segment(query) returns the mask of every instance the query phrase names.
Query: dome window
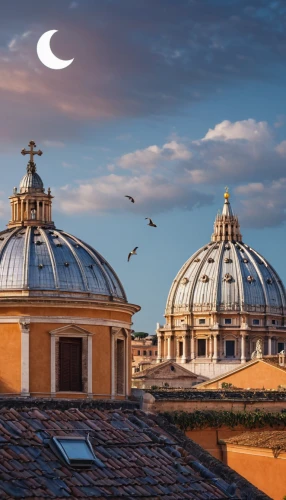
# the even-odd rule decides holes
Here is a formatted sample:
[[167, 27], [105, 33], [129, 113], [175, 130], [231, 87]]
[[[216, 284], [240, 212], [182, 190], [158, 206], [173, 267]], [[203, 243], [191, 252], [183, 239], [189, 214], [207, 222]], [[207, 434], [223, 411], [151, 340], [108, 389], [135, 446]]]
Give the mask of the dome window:
[[80, 245], [78, 244], [75, 245], [76, 248], [80, 248]]
[[249, 275], [247, 278], [247, 281], [250, 283], [254, 282], [255, 280], [253, 276]]
[[62, 247], [63, 246], [62, 243], [57, 243], [56, 246], [58, 247]]
[[242, 248], [240, 248], [240, 252], [243, 253], [244, 253], [244, 249]]
[[231, 274], [227, 273], [226, 273], [223, 280], [229, 283], [233, 281], [231, 280], [233, 279]]
[[69, 263], [67, 262], [64, 263], [65, 267], [69, 267]]
[[225, 264], [226, 263], [231, 263], [232, 262], [230, 258], [226, 257], [224, 259]]
[[45, 266], [43, 264], [39, 264], [38, 267], [40, 269], [41, 269]]
[[218, 249], [219, 247], [219, 245], [214, 246], [215, 249]]
[[230, 246], [228, 245], [226, 245], [225, 248], [225, 250], [230, 250]]
[[4, 239], [4, 237], [0, 237], [0, 240], [3, 241]]
[[214, 259], [210, 257], [209, 259], [208, 257], [208, 263], [213, 263], [214, 261]]
[[89, 264], [88, 267], [91, 269], [93, 269], [93, 264]]
[[247, 258], [244, 258], [243, 261], [244, 263], [248, 263], [249, 262]]
[[189, 282], [189, 279], [186, 277], [184, 277], [181, 281], [182, 284], [185, 285]]
[[266, 282], [268, 283], [266, 284], [272, 284], [272, 279], [268, 278], [267, 278]]
[[54, 234], [52, 234], [53, 238], [58, 238], [58, 235]]
[[193, 261], [196, 262], [200, 262], [200, 258], [197, 258]]
[[263, 261], [259, 261], [258, 263], [259, 265], [263, 265], [264, 264]]
[[208, 247], [206, 247], [205, 246], [204, 251], [208, 250]]
[[206, 275], [204, 275], [201, 277], [201, 281], [205, 283], [209, 281], [209, 277]]
[[38, 240], [34, 243], [37, 245], [41, 245], [44, 243], [42, 241]]

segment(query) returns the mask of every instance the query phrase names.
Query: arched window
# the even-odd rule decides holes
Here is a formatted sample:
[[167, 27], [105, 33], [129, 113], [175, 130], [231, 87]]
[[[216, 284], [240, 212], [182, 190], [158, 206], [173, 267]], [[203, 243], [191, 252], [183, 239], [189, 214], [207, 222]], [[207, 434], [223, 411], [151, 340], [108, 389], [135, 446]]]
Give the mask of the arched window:
[[128, 348], [128, 342], [127, 331], [124, 329], [119, 329], [112, 326], [111, 333], [112, 331], [111, 344], [111, 397], [115, 397], [117, 395], [123, 396], [127, 395], [129, 391], [129, 381]]

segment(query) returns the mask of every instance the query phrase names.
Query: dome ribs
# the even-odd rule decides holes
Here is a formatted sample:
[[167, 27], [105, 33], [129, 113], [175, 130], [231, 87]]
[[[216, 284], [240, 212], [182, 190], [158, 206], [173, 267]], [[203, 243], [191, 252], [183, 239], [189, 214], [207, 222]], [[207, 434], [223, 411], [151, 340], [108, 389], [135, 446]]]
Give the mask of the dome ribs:
[[59, 232], [55, 230], [54, 233], [56, 235], [64, 242], [71, 252], [75, 260], [76, 261], [80, 271], [84, 287], [85, 287], [86, 291], [89, 291], [89, 286], [85, 271], [79, 258], [75, 250], [68, 240], [68, 239], [63, 232]]
[[54, 254], [49, 239], [46, 234], [45, 230], [40, 227], [38, 229], [40, 232], [43, 240], [45, 241], [50, 259], [51, 264], [53, 273], [54, 283], [56, 289], [59, 289], [59, 280], [56, 263]]
[[30, 253], [31, 232], [31, 227], [27, 227], [25, 234], [24, 248], [23, 263], [22, 284], [22, 288], [28, 288], [29, 284], [29, 273]]

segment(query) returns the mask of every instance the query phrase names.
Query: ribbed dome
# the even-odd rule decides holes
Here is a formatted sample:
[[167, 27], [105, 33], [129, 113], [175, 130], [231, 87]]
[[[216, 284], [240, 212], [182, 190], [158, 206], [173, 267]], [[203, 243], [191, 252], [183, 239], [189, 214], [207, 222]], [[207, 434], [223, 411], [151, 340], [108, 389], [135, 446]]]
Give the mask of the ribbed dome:
[[27, 173], [22, 179], [20, 183], [20, 193], [29, 192], [30, 189], [39, 190], [39, 191], [43, 191], [44, 187], [43, 182], [40, 176], [36, 173]]
[[229, 195], [228, 190], [225, 194], [225, 200], [222, 213], [217, 215], [214, 226], [214, 231], [211, 242], [197, 251], [183, 266], [173, 282], [167, 301], [166, 314], [171, 314], [175, 312], [204, 311], [257, 311], [285, 314], [286, 310], [286, 293], [282, 282], [275, 270], [260, 254], [242, 242], [238, 218], [233, 213], [229, 201]]
[[69, 296], [81, 298], [94, 298], [99, 299], [107, 296], [113, 300], [126, 301], [126, 296], [120, 281], [111, 267], [102, 256], [91, 247], [77, 238], [61, 230], [52, 229], [45, 227], [30, 226], [19, 228], [12, 228], [0, 233], [0, 294], [4, 291], [7, 298], [7, 290], [11, 290], [11, 296], [23, 295], [63, 297]]
[[271, 311], [282, 314], [286, 304], [285, 291], [281, 280], [271, 265], [257, 252], [242, 242], [212, 242], [198, 250], [183, 266], [176, 277], [170, 291], [167, 303], [168, 313], [181, 307], [190, 310], [212, 310], [229, 311], [234, 310], [241, 311], [252, 310]]

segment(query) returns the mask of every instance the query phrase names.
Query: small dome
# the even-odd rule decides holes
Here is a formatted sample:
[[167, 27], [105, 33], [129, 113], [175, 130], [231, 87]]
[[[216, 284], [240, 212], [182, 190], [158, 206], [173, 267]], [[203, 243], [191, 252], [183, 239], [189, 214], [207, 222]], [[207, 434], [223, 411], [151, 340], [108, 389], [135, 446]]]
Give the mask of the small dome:
[[104, 258], [90, 246], [77, 238], [61, 230], [44, 227], [26, 227], [9, 229], [0, 233], [0, 296], [2, 291], [7, 297], [7, 290], [11, 290], [13, 296], [21, 295], [24, 289], [28, 295], [37, 296], [68, 297], [98, 300], [102, 296], [121, 301], [127, 301], [123, 287], [114, 271]]
[[28, 192], [32, 190], [34, 191], [43, 192], [44, 190], [44, 186], [43, 182], [41, 178], [36, 172], [36, 164], [30, 161], [27, 166], [27, 172], [26, 174], [22, 179], [20, 183], [20, 193], [23, 193]]

